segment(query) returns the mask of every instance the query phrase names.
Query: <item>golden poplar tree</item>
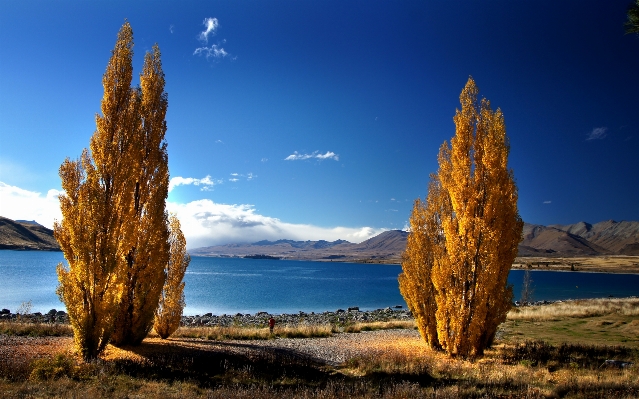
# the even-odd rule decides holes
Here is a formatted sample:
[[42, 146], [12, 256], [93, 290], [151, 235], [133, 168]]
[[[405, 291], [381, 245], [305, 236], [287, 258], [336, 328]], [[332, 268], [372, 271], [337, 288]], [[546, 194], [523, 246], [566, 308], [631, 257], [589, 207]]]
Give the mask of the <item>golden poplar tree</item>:
[[190, 261], [190, 257], [186, 251], [186, 241], [180, 227], [179, 221], [175, 215], [171, 215], [170, 220], [170, 234], [169, 238], [170, 250], [170, 256], [164, 272], [166, 277], [164, 285], [155, 314], [155, 320], [154, 329], [162, 339], [168, 338], [179, 326], [183, 310], [185, 306], [184, 293], [185, 284], [183, 278]]
[[133, 198], [128, 217], [135, 222], [135, 241], [129, 250], [124, 267], [121, 273], [124, 280], [119, 313], [112, 341], [116, 345], [139, 345], [153, 327], [154, 314], [164, 282], [164, 266], [169, 260], [168, 225], [165, 203], [168, 193], [169, 176], [167, 148], [164, 139], [166, 131], [165, 117], [168, 105], [167, 95], [164, 91], [165, 80], [160, 58], [159, 47], [155, 45], [152, 51], [146, 54], [143, 69], [140, 77], [141, 87], [135, 91], [140, 99], [139, 125], [133, 138], [135, 149], [130, 155], [135, 161], [135, 168], [129, 171], [131, 179], [134, 183]]
[[101, 115], [96, 115], [96, 130], [90, 140], [90, 152], [85, 150], [78, 161], [66, 160], [59, 169], [65, 194], [59, 196], [63, 220], [55, 223], [54, 231], [69, 266], [58, 265], [58, 294], [67, 307], [77, 350], [87, 359], [94, 358], [111, 342], [123, 345], [140, 343], [152, 327], [154, 315], [164, 283], [164, 268], [169, 259], [168, 224], [165, 203], [168, 193], [168, 156], [164, 138], [166, 130], [165, 115], [168, 104], [158, 46], [146, 55], [139, 88], [131, 89], [133, 45], [133, 31], [127, 21], [120, 30], [103, 78], [104, 95], [101, 104]]
[[[403, 263], [403, 273], [400, 279], [400, 288], [418, 322], [425, 324], [419, 328], [427, 342], [439, 345], [453, 356], [478, 356], [493, 342], [498, 325], [504, 321], [512, 301], [512, 289], [507, 286], [507, 278], [520, 241], [523, 224], [517, 210], [517, 191], [512, 170], [507, 165], [509, 148], [503, 115], [499, 109], [493, 112], [487, 99], [477, 100], [478, 88], [470, 77], [460, 96], [461, 108], [455, 114], [456, 135], [452, 138], [450, 146], [445, 142], [439, 150], [439, 172], [431, 177], [426, 207], [417, 201], [411, 219], [411, 232]], [[427, 332], [432, 330], [433, 311], [438, 336], [435, 342]]]
[[65, 160], [59, 171], [64, 192], [60, 197], [62, 221], [54, 224], [54, 232], [69, 266], [59, 264], [57, 269], [59, 281], [58, 294], [66, 306], [73, 332], [76, 349], [86, 359], [95, 358], [107, 345], [113, 332], [123, 281], [120, 271], [134, 241], [135, 233], [134, 221], [129, 218], [135, 184], [128, 174], [137, 167], [131, 153], [135, 144], [131, 132], [139, 128], [139, 97], [130, 87], [132, 72], [131, 62], [133, 53], [132, 30], [127, 22], [120, 31], [103, 79], [104, 95], [101, 105], [102, 116], [96, 115], [96, 130], [90, 141], [90, 154], [86, 149], [78, 161]]

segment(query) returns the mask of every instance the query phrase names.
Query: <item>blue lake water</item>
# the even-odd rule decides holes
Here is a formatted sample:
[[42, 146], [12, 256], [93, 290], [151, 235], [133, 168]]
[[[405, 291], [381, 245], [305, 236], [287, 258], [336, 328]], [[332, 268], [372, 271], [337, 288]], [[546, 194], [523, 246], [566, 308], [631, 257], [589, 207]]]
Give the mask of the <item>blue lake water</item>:
[[[356, 306], [363, 310], [368, 310], [406, 304], [399, 293], [397, 277], [401, 270], [400, 265], [382, 265], [327, 262], [289, 261], [193, 257], [185, 278], [186, 314], [191, 315], [211, 312], [215, 314], [254, 313], [260, 311], [275, 313], [318, 312]], [[22, 302], [32, 301], [32, 311], [46, 312], [51, 309], [65, 309], [55, 293], [57, 285], [56, 265], [65, 260], [61, 252], [18, 251], [0, 250], [0, 308], [7, 308], [15, 312]], [[586, 298], [639, 296], [639, 275], [566, 272], [532, 271], [535, 300], [553, 300]], [[515, 299], [519, 298], [519, 293], [523, 279], [523, 271], [515, 270], [510, 273], [508, 282], [514, 285]]]

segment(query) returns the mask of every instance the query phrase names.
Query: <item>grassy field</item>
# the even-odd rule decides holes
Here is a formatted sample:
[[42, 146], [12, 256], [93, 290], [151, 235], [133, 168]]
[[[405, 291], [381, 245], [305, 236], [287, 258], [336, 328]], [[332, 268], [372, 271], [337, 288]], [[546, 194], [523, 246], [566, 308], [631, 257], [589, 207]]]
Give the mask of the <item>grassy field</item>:
[[[0, 323], [0, 397], [112, 398], [116, 397], [189, 398], [385, 398], [427, 397], [438, 398], [638, 398], [639, 391], [639, 299], [607, 299], [569, 302], [514, 309], [500, 329], [497, 342], [482, 359], [451, 359], [442, 353], [428, 349], [418, 337], [379, 341], [369, 339], [385, 328], [415, 328], [412, 322], [396, 322], [323, 327], [291, 326], [269, 335], [267, 329], [219, 328], [181, 328], [171, 341], [161, 344], [154, 337], [140, 347], [123, 350], [110, 347], [100, 361], [81, 363], [70, 351], [71, 339], [63, 328], [28, 327], [17, 323]], [[277, 339], [291, 340], [295, 337], [320, 337], [301, 341], [322, 345], [341, 334], [362, 338], [364, 350], [340, 364], [330, 365], [296, 352], [275, 347], [260, 348], [260, 342], [278, 343]], [[249, 352], [208, 350], [209, 343], [230, 348], [251, 347]], [[616, 360], [620, 363], [635, 363], [626, 367], [607, 366], [605, 360]], [[394, 334], [393, 330], [382, 333]]]

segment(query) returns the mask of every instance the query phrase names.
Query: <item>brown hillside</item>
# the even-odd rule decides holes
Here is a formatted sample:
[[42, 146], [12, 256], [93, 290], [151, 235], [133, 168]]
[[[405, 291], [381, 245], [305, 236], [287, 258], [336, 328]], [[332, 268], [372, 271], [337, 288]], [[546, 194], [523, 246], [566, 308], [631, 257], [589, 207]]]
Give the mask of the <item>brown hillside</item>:
[[613, 253], [628, 255], [639, 255], [639, 222], [631, 222], [627, 221], [617, 222], [612, 220], [608, 220], [593, 225], [583, 222], [570, 225], [557, 225], [551, 226], [583, 238]]
[[407, 240], [408, 232], [397, 230], [389, 230], [391, 231], [386, 231], [361, 243], [354, 246], [353, 249], [358, 250], [373, 250], [386, 251], [399, 254], [405, 250]]
[[520, 245], [527, 251], [535, 250], [539, 253], [554, 254], [565, 256], [591, 256], [611, 253], [608, 250], [590, 242], [586, 239], [554, 227], [549, 227], [538, 225], [525, 224], [523, 232], [523, 239]]
[[43, 226], [33, 222], [16, 221], [0, 216], [0, 249], [31, 250], [59, 250], [58, 244], [53, 236], [53, 231]]

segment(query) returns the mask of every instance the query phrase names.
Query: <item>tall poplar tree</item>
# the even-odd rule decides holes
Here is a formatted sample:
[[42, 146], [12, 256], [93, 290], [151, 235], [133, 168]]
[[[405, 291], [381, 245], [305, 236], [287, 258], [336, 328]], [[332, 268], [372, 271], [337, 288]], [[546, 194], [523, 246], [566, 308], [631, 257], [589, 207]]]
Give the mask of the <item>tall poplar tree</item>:
[[165, 275], [165, 281], [155, 315], [154, 329], [162, 339], [166, 339], [179, 327], [183, 310], [185, 306], [184, 293], [185, 284], [183, 280], [186, 270], [190, 262], [190, 257], [186, 251], [186, 241], [180, 227], [180, 223], [176, 216], [172, 215], [170, 218], [170, 234], [169, 238], [170, 252], [169, 262], [166, 264]]
[[58, 265], [58, 294], [67, 307], [77, 350], [87, 359], [94, 358], [111, 342], [118, 344], [139, 344], [153, 326], [153, 320], [164, 282], [164, 269], [169, 260], [169, 229], [165, 205], [168, 192], [168, 156], [164, 138], [166, 130], [165, 116], [168, 104], [158, 46], [146, 55], [139, 88], [131, 89], [132, 72], [133, 36], [131, 25], [127, 21], [120, 30], [103, 78], [104, 95], [101, 104], [101, 115], [96, 115], [96, 130], [90, 140], [90, 152], [85, 150], [78, 161], [66, 160], [59, 169], [64, 193], [60, 197], [62, 221], [55, 223], [54, 231], [69, 266]]
[[124, 269], [122, 270], [124, 281], [119, 313], [112, 341], [116, 345], [138, 345], [153, 327], [154, 314], [164, 282], [164, 266], [169, 262], [169, 236], [167, 214], [165, 210], [165, 201], [168, 195], [169, 180], [167, 146], [164, 140], [166, 129], [165, 117], [168, 105], [168, 100], [164, 88], [165, 82], [160, 57], [159, 47], [155, 45], [152, 52], [146, 54], [143, 69], [140, 77], [141, 87], [135, 91], [140, 99], [140, 124], [134, 138], [136, 145], [131, 155], [135, 161], [135, 168], [129, 171], [131, 180], [135, 182], [133, 194], [133, 200], [128, 217], [135, 221], [135, 241], [128, 252]]
[[[456, 135], [452, 138], [450, 146], [445, 141], [438, 155], [439, 172], [431, 177], [426, 207], [418, 200], [411, 216], [411, 231], [403, 262], [403, 272], [400, 278], [400, 289], [420, 325], [422, 336], [432, 346], [440, 346], [453, 356], [475, 356], [483, 354], [484, 349], [492, 344], [498, 325], [504, 321], [512, 301], [512, 289], [507, 286], [507, 277], [521, 239], [523, 224], [517, 209], [517, 191], [512, 170], [507, 165], [509, 148], [503, 115], [499, 109], [493, 112], [487, 99], [477, 100], [478, 90], [473, 79], [469, 79], [460, 96], [461, 108], [455, 114]], [[433, 311], [437, 331], [436, 340], [432, 332]]]
[[132, 75], [133, 37], [130, 25], [126, 22], [120, 31], [103, 79], [104, 95], [101, 104], [102, 115], [96, 115], [96, 129], [90, 141], [90, 153], [85, 149], [79, 161], [65, 160], [59, 171], [64, 192], [59, 198], [63, 221], [54, 223], [54, 233], [68, 263], [68, 268], [60, 263], [57, 268], [59, 283], [58, 294], [66, 306], [73, 332], [76, 348], [85, 359], [95, 358], [108, 344], [113, 332], [124, 281], [120, 272], [124, 262], [134, 244], [135, 230], [134, 222], [130, 217], [136, 180], [130, 179], [130, 171], [137, 169], [135, 157], [130, 155], [136, 150], [136, 134], [139, 128], [139, 96], [130, 86]]

